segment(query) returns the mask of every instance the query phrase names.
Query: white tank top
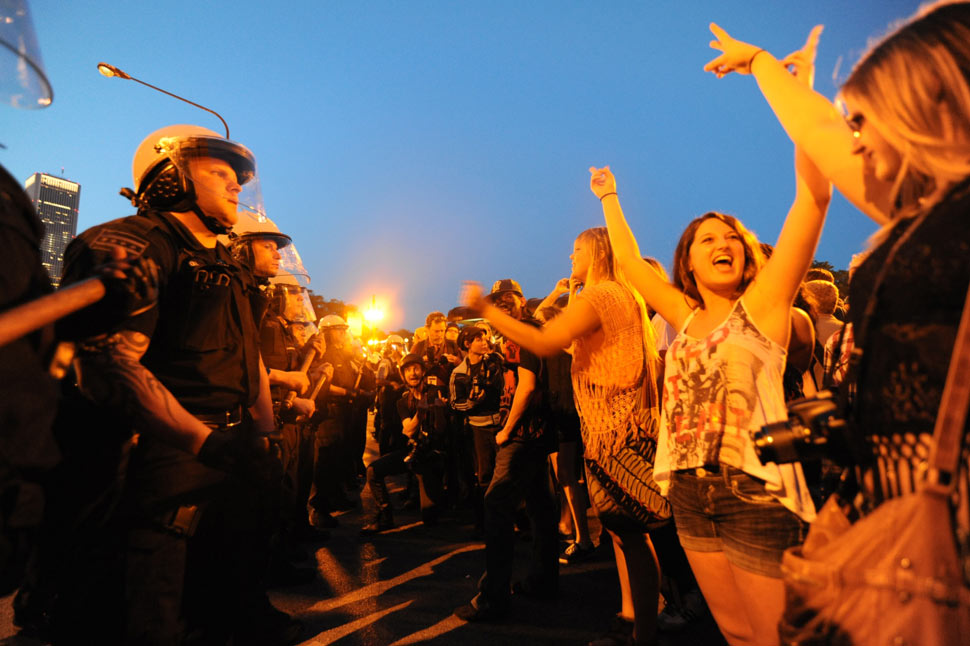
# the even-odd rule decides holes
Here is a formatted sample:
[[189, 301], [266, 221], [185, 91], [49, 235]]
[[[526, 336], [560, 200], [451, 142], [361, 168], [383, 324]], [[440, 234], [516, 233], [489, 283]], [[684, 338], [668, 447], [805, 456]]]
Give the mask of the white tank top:
[[766, 424], [786, 419], [787, 411], [783, 396], [782, 377], [786, 360], [786, 350], [761, 332], [739, 299], [726, 319], [702, 339], [685, 334], [696, 310], [687, 319], [666, 353], [662, 418], [654, 476], [665, 494], [671, 471], [723, 464], [737, 468], [766, 482], [766, 489], [788, 508], [807, 521], [813, 520], [815, 511], [800, 465], [762, 465], [754, 451], [752, 433]]

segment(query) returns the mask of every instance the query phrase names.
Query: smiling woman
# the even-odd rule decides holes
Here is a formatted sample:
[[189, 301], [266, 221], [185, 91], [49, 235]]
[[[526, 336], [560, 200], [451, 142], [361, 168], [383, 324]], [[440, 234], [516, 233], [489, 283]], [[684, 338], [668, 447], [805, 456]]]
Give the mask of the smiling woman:
[[[771, 259], [765, 263], [756, 239], [733, 217], [713, 212], [697, 217], [682, 234], [674, 257], [675, 283], [667, 284], [643, 258], [621, 209], [615, 179], [609, 168], [591, 168], [591, 190], [600, 199], [616, 260], [646, 302], [680, 333], [667, 350], [660, 432], [654, 474], [672, 507], [678, 535], [705, 598], [723, 634], [731, 644], [778, 644], [776, 627], [785, 605], [780, 566], [783, 550], [802, 542], [806, 522], [814, 519], [815, 511], [800, 464], [762, 464], [755, 453], [751, 434], [766, 423], [786, 418], [782, 379], [789, 339], [791, 306], [817, 246], [832, 189], [808, 158], [796, 150], [796, 194]], [[802, 79], [810, 78], [815, 44], [810, 41], [803, 53], [803, 64], [797, 71]]]

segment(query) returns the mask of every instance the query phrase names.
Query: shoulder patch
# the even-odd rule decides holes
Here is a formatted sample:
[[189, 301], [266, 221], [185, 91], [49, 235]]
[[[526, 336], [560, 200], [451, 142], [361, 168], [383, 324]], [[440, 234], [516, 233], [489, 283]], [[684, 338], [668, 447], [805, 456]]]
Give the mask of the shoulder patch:
[[110, 251], [116, 248], [121, 247], [127, 252], [129, 256], [136, 257], [140, 256], [148, 246], [149, 242], [138, 235], [131, 232], [117, 229], [105, 228], [99, 231], [96, 236], [89, 244], [90, 248], [99, 250]]

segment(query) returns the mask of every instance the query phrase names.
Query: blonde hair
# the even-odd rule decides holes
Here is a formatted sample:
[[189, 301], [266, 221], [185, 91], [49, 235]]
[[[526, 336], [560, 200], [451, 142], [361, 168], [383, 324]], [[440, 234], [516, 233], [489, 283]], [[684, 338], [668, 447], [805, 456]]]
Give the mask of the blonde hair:
[[[642, 296], [626, 277], [614, 255], [606, 227], [596, 227], [582, 231], [577, 237], [577, 240], [583, 242], [587, 247], [591, 257], [591, 261], [586, 278], [594, 277], [600, 280], [612, 280], [622, 285], [635, 299], [640, 315], [642, 326], [645, 363], [646, 398], [649, 406], [659, 406], [656, 375], [660, 364], [659, 354], [656, 347], [656, 334], [650, 319], [647, 306]], [[640, 252], [635, 248], [634, 252], [638, 257]]]
[[891, 195], [894, 218], [913, 216], [932, 206], [950, 186], [970, 176], [970, 31], [970, 2], [937, 2], [923, 7], [907, 22], [876, 44], [857, 64], [841, 90], [841, 96], [850, 101], [861, 111], [865, 119], [901, 156], [901, 167], [894, 183]]

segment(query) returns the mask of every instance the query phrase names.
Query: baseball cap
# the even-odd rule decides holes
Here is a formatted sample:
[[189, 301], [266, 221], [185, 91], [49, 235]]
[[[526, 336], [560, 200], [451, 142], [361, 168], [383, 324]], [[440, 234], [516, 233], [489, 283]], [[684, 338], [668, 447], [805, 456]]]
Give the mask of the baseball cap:
[[486, 296], [486, 300], [490, 302], [497, 296], [504, 293], [511, 292], [516, 294], [519, 296], [525, 298], [521, 287], [518, 282], [513, 279], [500, 279], [502, 280], [495, 281], [488, 296]]

